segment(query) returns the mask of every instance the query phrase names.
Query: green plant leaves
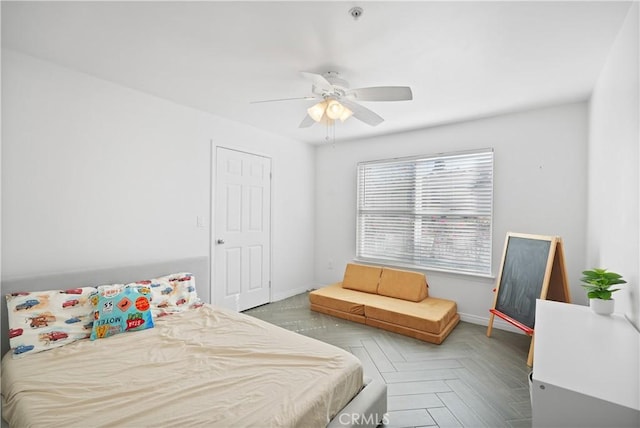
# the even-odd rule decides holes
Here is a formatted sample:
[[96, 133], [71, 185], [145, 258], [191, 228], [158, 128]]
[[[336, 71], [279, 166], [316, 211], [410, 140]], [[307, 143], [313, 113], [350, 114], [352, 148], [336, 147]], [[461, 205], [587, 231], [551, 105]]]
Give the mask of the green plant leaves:
[[611, 299], [612, 291], [602, 290], [594, 290], [596, 291], [591, 291], [587, 293], [588, 298], [593, 299], [609, 300]]
[[589, 298], [595, 298], [605, 300], [610, 300], [612, 293], [620, 289], [609, 289], [613, 285], [626, 283], [620, 274], [613, 272], [609, 272], [605, 269], [597, 268], [589, 270], [582, 271], [583, 276], [580, 280], [585, 284], [581, 284], [586, 290]]

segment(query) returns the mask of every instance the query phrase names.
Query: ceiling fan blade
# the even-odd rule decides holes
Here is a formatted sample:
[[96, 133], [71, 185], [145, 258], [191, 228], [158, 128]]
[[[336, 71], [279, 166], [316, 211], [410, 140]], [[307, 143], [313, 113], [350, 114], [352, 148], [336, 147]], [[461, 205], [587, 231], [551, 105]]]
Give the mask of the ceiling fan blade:
[[412, 100], [412, 92], [410, 87], [402, 86], [383, 86], [379, 87], [370, 87], [353, 89], [347, 92], [346, 96], [351, 97], [358, 101], [399, 101]]
[[383, 118], [374, 112], [363, 106], [351, 100], [342, 98], [338, 101], [352, 111], [354, 117], [372, 126], [377, 126], [385, 120]]
[[311, 79], [313, 83], [313, 86], [317, 89], [320, 94], [324, 92], [333, 92], [334, 90], [333, 86], [325, 77], [321, 75], [316, 73], [306, 72], [301, 72], [305, 77]]
[[263, 100], [255, 101], [251, 101], [250, 104], [264, 103], [271, 102], [287, 101], [296, 100], [311, 100], [318, 99], [318, 97], [314, 96], [307, 96], [305, 97], [284, 98], [278, 99]]
[[299, 127], [300, 128], [306, 128], [311, 126], [316, 122], [307, 114], [300, 124]]

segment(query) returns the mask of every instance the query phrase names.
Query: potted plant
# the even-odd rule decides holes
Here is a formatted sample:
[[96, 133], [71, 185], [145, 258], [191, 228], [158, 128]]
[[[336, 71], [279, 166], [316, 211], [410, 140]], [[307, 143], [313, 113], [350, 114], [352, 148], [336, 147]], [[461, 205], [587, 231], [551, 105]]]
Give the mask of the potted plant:
[[580, 284], [587, 290], [587, 295], [590, 300], [590, 306], [594, 312], [604, 315], [608, 315], [614, 312], [614, 299], [612, 299], [612, 293], [619, 290], [619, 288], [611, 289], [612, 286], [626, 283], [620, 274], [599, 268], [592, 268], [594, 269], [582, 271], [583, 276], [581, 280], [584, 284]]

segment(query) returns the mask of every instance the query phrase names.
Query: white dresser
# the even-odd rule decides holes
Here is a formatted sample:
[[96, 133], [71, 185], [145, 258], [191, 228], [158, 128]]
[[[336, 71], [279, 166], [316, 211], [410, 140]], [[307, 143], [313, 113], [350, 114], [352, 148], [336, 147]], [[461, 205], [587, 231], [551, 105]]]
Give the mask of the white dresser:
[[620, 315], [603, 316], [593, 313], [589, 307], [543, 300], [536, 300], [535, 334], [532, 395], [533, 427], [608, 427], [640, 427], [640, 334], [629, 321]]

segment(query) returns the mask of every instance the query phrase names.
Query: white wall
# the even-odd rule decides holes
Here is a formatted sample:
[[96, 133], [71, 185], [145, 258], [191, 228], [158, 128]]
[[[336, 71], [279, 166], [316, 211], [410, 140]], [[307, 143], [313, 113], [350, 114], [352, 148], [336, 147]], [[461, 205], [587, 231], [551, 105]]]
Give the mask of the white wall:
[[636, 1], [631, 8], [614, 44], [594, 89], [590, 102], [589, 154], [588, 237], [587, 265], [606, 268], [622, 274], [629, 283], [613, 296], [616, 300], [616, 312], [627, 313], [639, 329], [640, 325], [639, 222], [639, 173], [640, 163], [639, 154], [640, 134], [639, 129], [640, 105], [639, 88], [639, 7]]
[[[575, 103], [443, 126], [402, 134], [317, 147], [316, 182], [317, 205], [316, 240], [316, 275], [319, 285], [341, 280], [345, 264], [355, 257], [356, 165], [359, 161], [493, 147], [495, 161], [494, 174], [493, 273], [497, 274], [507, 231], [546, 235], [558, 235], [563, 238], [571, 293], [575, 302], [586, 303], [577, 281], [584, 266], [586, 218], [586, 188], [587, 103]], [[462, 319], [486, 325], [493, 302], [494, 280], [470, 276], [431, 272], [427, 271], [431, 295], [456, 300]]]
[[[209, 255], [209, 219], [211, 206], [210, 179], [211, 143], [232, 147], [255, 149], [273, 159], [273, 239], [272, 284], [274, 296], [287, 296], [312, 286], [314, 201], [312, 197], [314, 173], [313, 148], [305, 144], [285, 139], [219, 118], [12, 51], [2, 50], [2, 273], [5, 278], [61, 271], [107, 267], [186, 257]], [[196, 227], [196, 216], [205, 217], [205, 228]]]
[[2, 147], [3, 153], [2, 187], [3, 209], [3, 275], [13, 276], [161, 259], [183, 255], [187, 257], [207, 255], [208, 231], [195, 229], [195, 215], [208, 215], [208, 142], [200, 127], [204, 117], [188, 110], [91, 77], [8, 51], [2, 51], [3, 112]]

